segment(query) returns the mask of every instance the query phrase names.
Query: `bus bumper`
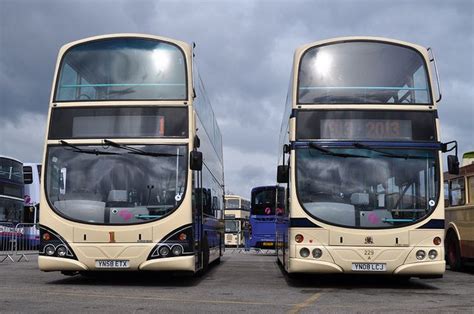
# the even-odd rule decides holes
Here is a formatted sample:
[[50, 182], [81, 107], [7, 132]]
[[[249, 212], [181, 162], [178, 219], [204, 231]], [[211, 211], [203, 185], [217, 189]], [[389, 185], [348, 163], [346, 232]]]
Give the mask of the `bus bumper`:
[[437, 261], [420, 263], [406, 264], [399, 267], [394, 271], [393, 275], [408, 276], [416, 276], [423, 277], [424, 275], [428, 276], [442, 276], [445, 271], [446, 264], [444, 260], [440, 261]]
[[153, 271], [188, 271], [195, 272], [195, 259], [194, 254], [190, 256], [172, 257], [166, 258], [154, 259], [143, 262], [139, 267], [140, 270]]
[[293, 269], [300, 273], [343, 273], [343, 269], [339, 266], [333, 263], [323, 261], [309, 260], [305, 260], [297, 258], [290, 258], [289, 262], [290, 266], [288, 269], [290, 274], [292, 269]]
[[89, 270], [86, 265], [76, 260], [71, 259], [54, 257], [42, 256], [38, 256], [38, 261], [39, 269], [46, 272], [53, 271], [85, 271]]

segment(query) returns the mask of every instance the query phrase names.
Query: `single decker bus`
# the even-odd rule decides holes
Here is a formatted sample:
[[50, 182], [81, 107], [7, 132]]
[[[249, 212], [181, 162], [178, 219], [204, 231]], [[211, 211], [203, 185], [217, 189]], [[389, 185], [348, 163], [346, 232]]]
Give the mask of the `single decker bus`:
[[278, 213], [282, 212], [282, 202], [284, 199], [284, 189], [274, 185], [272, 186], [264, 186], [254, 187], [251, 191], [250, 227], [249, 240], [249, 247], [261, 249], [274, 249], [276, 241], [275, 238], [276, 232], [275, 227], [276, 217]]
[[474, 152], [468, 152], [463, 155], [462, 167], [460, 167], [460, 173], [456, 175], [445, 173], [444, 190], [444, 201], [446, 208], [446, 239], [445, 243], [446, 255], [446, 260], [451, 270], [462, 270], [466, 264], [474, 263]]
[[[444, 220], [442, 153], [457, 148], [456, 142], [440, 143], [437, 105], [441, 98], [438, 84], [435, 92], [436, 67], [432, 50], [410, 43], [383, 38], [365, 37], [349, 37], [326, 40], [308, 44], [296, 49], [281, 131], [277, 180], [287, 191], [286, 206], [277, 227], [277, 257], [287, 273], [335, 273], [388, 274], [406, 277], [441, 277], [445, 271], [444, 250]], [[447, 157], [450, 171], [455, 172], [459, 167], [456, 154]]]
[[43, 185], [41, 193], [39, 268], [44, 271], [60, 271], [67, 275], [92, 271], [180, 271], [194, 273], [204, 271], [210, 263], [219, 261], [224, 248], [223, 198], [224, 184], [222, 139], [219, 127], [196, 66], [194, 46], [174, 39], [140, 34], [113, 34], [83, 39], [67, 44], [60, 49], [51, 93], [43, 168]]

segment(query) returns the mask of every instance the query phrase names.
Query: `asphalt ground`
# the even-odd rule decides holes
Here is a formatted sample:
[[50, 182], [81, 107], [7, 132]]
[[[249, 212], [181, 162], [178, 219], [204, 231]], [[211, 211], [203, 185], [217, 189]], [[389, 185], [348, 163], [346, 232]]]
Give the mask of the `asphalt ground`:
[[45, 273], [38, 270], [36, 261], [14, 263], [6, 262], [0, 264], [0, 313], [19, 312], [59, 312], [63, 313], [88, 312], [112, 312], [207, 313], [340, 313], [365, 312], [376, 313], [384, 312], [399, 313], [413, 312], [438, 313], [474, 313], [474, 267], [462, 272], [447, 271], [443, 279], [423, 280], [418, 279], [400, 280], [389, 277], [303, 275], [296, 278], [289, 278], [276, 262], [276, 256], [253, 253], [239, 253], [228, 250], [219, 265], [213, 265], [205, 275], [199, 277], [154, 273], [111, 273], [90, 277], [78, 276], [68, 277], [57, 272]]

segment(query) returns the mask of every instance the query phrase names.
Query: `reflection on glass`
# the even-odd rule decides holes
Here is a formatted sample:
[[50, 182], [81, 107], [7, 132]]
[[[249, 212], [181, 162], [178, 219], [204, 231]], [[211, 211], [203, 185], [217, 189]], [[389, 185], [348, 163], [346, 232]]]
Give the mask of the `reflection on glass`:
[[0, 198], [0, 222], [9, 222], [16, 223], [20, 222], [23, 215], [24, 203], [22, 200], [17, 200], [6, 198]]
[[187, 164], [187, 151], [186, 146], [169, 145], [154, 145], [140, 146], [130, 146], [144, 153], [135, 153], [120, 148], [97, 146], [77, 146], [78, 150], [69, 146], [49, 147], [47, 158], [46, 191], [49, 202], [55, 210], [67, 217], [79, 221], [103, 224], [124, 224], [141, 223], [160, 218], [174, 210], [184, 196]]
[[64, 56], [61, 65], [58, 84], [55, 97], [56, 101], [124, 100], [153, 99], [175, 99], [182, 100], [186, 99], [186, 66], [183, 52], [176, 46], [160, 41], [141, 38], [110, 38], [77, 45], [68, 50]]
[[18, 183], [23, 183], [23, 167], [21, 163], [17, 161], [11, 159], [5, 158], [0, 158], [0, 179], [2, 179]]
[[239, 199], [227, 199], [226, 202], [226, 209], [236, 209], [240, 208], [240, 204]]
[[297, 190], [300, 202], [305, 210], [314, 217], [331, 224], [349, 227], [372, 228], [388, 228], [410, 224], [424, 218], [434, 209], [439, 193], [436, 155], [436, 151], [422, 150], [412, 150], [378, 149], [376, 150], [331, 148], [328, 153], [309, 148], [302, 148], [297, 150]]
[[256, 191], [252, 196], [252, 204], [251, 215], [275, 215], [275, 206], [276, 196], [274, 186], [273, 188], [262, 190]]
[[304, 54], [299, 71], [299, 90], [298, 95], [299, 103], [368, 103], [429, 104], [431, 101], [429, 93], [429, 86], [424, 61], [421, 54], [412, 49], [393, 44], [372, 42], [347, 42], [311, 48]]
[[239, 225], [238, 221], [234, 220], [226, 220], [225, 223], [225, 232], [228, 233], [237, 233], [239, 230]]

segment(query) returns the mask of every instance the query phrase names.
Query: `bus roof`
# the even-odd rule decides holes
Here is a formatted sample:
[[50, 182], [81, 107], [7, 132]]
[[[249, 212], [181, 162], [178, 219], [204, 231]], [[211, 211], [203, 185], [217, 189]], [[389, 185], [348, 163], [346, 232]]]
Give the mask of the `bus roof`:
[[252, 192], [254, 191], [263, 190], [267, 190], [274, 189], [278, 186], [274, 185], [271, 185], [267, 186], [260, 186], [252, 188]]
[[297, 48], [295, 52], [295, 57], [300, 56], [308, 49], [317, 46], [328, 44], [341, 42], [358, 41], [370, 41], [383, 42], [412, 47], [423, 53], [426, 52], [426, 48], [422, 46], [408, 42], [403, 41], [399, 40], [382, 37], [364, 36], [349, 36], [347, 37], [339, 37], [321, 40], [305, 44]]
[[19, 163], [22, 163], [23, 165], [23, 162], [15, 158], [3, 155], [0, 155], [0, 159], [7, 159], [15, 161]]
[[186, 42], [166, 37], [147, 34], [137, 33], [115, 33], [111, 34], [107, 34], [89, 37], [70, 42], [62, 46], [58, 54], [63, 54], [66, 50], [73, 46], [83, 43], [104, 39], [111, 38], [124, 38], [129, 37], [142, 38], [155, 39], [161, 41], [173, 43], [179, 46], [184, 50], [189, 51], [190, 45]]

